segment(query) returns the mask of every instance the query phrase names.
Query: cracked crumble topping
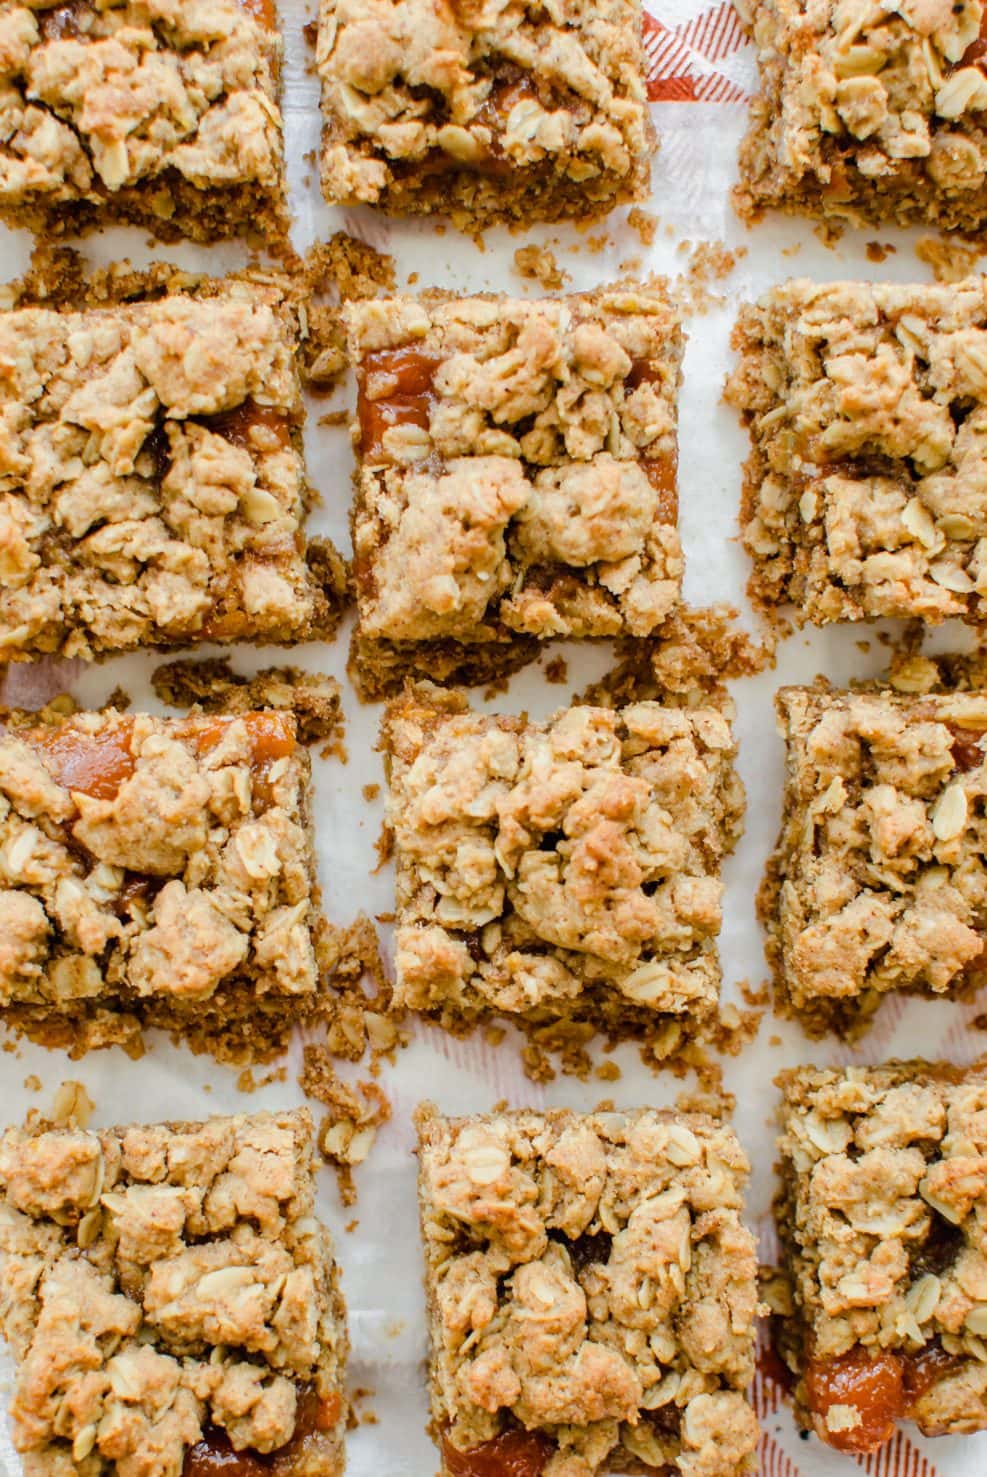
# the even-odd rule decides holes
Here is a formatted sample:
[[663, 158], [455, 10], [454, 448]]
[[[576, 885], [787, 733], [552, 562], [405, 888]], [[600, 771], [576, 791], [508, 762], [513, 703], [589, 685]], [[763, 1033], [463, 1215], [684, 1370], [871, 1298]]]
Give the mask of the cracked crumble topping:
[[987, 1427], [987, 1244], [984, 1233], [987, 1198], [987, 1082], [982, 1068], [963, 1069], [913, 1062], [838, 1071], [799, 1068], [782, 1075], [780, 1190], [776, 1210], [795, 1316], [778, 1325], [783, 1354], [798, 1376], [795, 1413], [824, 1440], [845, 1452], [873, 1451], [893, 1435], [897, 1420], [908, 1417], [927, 1435], [967, 1433]]
[[324, 120], [321, 166], [323, 192], [333, 204], [375, 203], [395, 213], [448, 212], [457, 225], [471, 230], [495, 222], [596, 216], [646, 193], [654, 136], [644, 87], [640, 0], [564, 0], [536, 6], [527, 0], [481, 0], [481, 4], [438, 7], [420, 0], [321, 0], [317, 54]]
[[987, 13], [980, 0], [768, 0], [759, 4], [746, 0], [737, 6], [749, 23], [759, 54], [762, 92], [752, 105], [750, 130], [741, 148], [741, 182], [733, 197], [742, 217], [753, 220], [768, 206], [853, 224], [872, 222], [922, 223], [977, 232], [987, 219], [987, 62]]
[[757, 1308], [755, 1245], [740, 1218], [748, 1165], [733, 1130], [707, 1117], [649, 1110], [628, 1114], [582, 1115], [566, 1110], [542, 1114], [526, 1111], [446, 1120], [427, 1104], [419, 1110], [419, 1194], [426, 1259], [432, 1435], [444, 1445], [444, 1473], [473, 1471], [468, 1462], [528, 1433], [525, 1472], [544, 1477], [583, 1477], [631, 1463], [688, 1477], [736, 1477], [753, 1469], [758, 1425], [744, 1393], [753, 1373], [754, 1324]]
[[277, 1452], [276, 1471], [286, 1477], [337, 1477], [342, 1471], [343, 1371], [347, 1350], [345, 1315], [328, 1233], [315, 1218], [310, 1115], [304, 1111], [98, 1131], [9, 1129], [0, 1138], [0, 1323], [14, 1359], [13, 1434], [27, 1476], [183, 1477], [211, 1452], [248, 1458]]
[[108, 222], [134, 222], [169, 240], [185, 236], [202, 241], [259, 231], [274, 244], [285, 239], [287, 226], [279, 87], [281, 43], [271, 0], [127, 0], [103, 5], [76, 0], [25, 5], [7, 0], [0, 6], [0, 217], [47, 235], [73, 233]]
[[533, 639], [653, 634], [679, 601], [683, 565], [677, 525], [676, 406], [684, 335], [662, 283], [533, 302], [494, 297], [376, 300], [346, 306], [349, 357], [358, 375], [359, 401], [353, 432], [358, 459], [354, 544], [359, 623], [353, 651], [358, 678], [368, 695], [395, 691], [404, 666], [436, 678], [435, 660], [528, 656]]
[[545, 723], [476, 715], [450, 695], [422, 696], [411, 693], [388, 708], [383, 737], [389, 772], [388, 818], [396, 836], [398, 909], [395, 1005], [427, 1012], [452, 1029], [466, 1028], [492, 1014], [505, 1015], [533, 1032], [562, 1019], [575, 1031], [638, 1038], [650, 1063], [672, 1056], [685, 1038], [709, 1027], [717, 1015], [720, 970], [715, 940], [720, 926], [720, 863], [740, 832], [744, 796], [732, 765], [735, 748], [727, 710], [709, 706], [685, 709], [644, 702], [615, 711], [584, 706], [561, 711]]
[[24, 307], [0, 314], [0, 649], [6, 660], [47, 652], [83, 657], [140, 646], [246, 639], [292, 642], [332, 626], [335, 591], [321, 586], [314, 544], [310, 572], [300, 531], [310, 498], [301, 448], [302, 403], [294, 356], [298, 329], [277, 287], [236, 281], [211, 299], [174, 294], [155, 301], [76, 312]]
[[792, 601], [812, 623], [890, 616], [982, 620], [987, 612], [987, 501], [982, 444], [987, 430], [987, 279], [972, 278], [956, 286], [789, 282], [742, 310], [734, 340], [742, 361], [727, 385], [727, 397], [742, 413], [751, 435], [752, 453], [746, 465], [741, 522], [744, 542], [755, 564], [750, 594], [764, 606]]
[[853, 1033], [863, 1029], [889, 990], [954, 997], [973, 991], [984, 979], [984, 908], [987, 901], [987, 827], [982, 798], [987, 788], [987, 694], [981, 692], [918, 697], [786, 688], [778, 696], [779, 721], [788, 749], [783, 827], [760, 899], [781, 994], [817, 1035], [827, 1030]]
[[309, 816], [310, 759], [297, 742], [294, 716], [275, 711], [169, 720], [109, 711], [46, 721], [31, 713], [6, 713], [0, 736], [0, 1019], [42, 1040], [79, 1049], [118, 1041], [137, 1050], [142, 1024], [194, 1033], [199, 1045], [245, 1032], [258, 1013], [271, 1015], [269, 1047], [278, 1045], [292, 1013], [315, 1005], [321, 989], [315, 942], [320, 916]]

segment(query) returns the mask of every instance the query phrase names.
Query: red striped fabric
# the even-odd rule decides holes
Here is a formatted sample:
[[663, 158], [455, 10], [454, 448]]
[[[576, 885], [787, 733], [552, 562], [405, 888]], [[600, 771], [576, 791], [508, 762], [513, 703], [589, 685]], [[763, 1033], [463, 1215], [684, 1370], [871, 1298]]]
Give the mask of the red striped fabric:
[[716, 68], [716, 64], [735, 54], [746, 44], [746, 38], [731, 0], [722, 2], [675, 26], [668, 26], [646, 10], [643, 25], [643, 41], [646, 58], [648, 97], [653, 101], [742, 102], [747, 96], [744, 88]]

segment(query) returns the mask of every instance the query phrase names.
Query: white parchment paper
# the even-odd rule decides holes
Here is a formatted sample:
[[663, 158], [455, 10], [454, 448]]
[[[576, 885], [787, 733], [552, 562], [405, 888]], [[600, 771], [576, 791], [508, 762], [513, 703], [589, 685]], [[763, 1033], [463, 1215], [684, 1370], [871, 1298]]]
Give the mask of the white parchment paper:
[[[728, 100], [659, 102], [653, 108], [663, 147], [654, 169], [651, 209], [661, 219], [656, 241], [647, 251], [619, 213], [587, 234], [608, 237], [603, 250], [591, 251], [586, 233], [541, 227], [520, 238], [489, 232], [484, 248], [430, 224], [389, 222], [371, 212], [330, 211], [319, 198], [314, 160], [319, 136], [318, 92], [301, 26], [312, 17], [306, 0], [281, 0], [286, 45], [285, 110], [295, 245], [301, 250], [342, 227], [395, 254], [400, 288], [417, 272], [419, 287], [533, 293], [512, 268], [513, 251], [527, 241], [550, 243], [578, 291], [620, 275], [620, 262], [639, 257], [644, 269], [676, 276], [688, 265], [682, 243], [717, 239], [749, 251], [725, 286], [726, 305], [690, 322], [680, 414], [680, 516], [687, 561], [686, 596], [695, 605], [727, 600], [744, 609], [745, 557], [736, 540], [740, 469], [747, 441], [720, 400], [736, 303], [790, 275], [926, 280], [930, 272], [913, 254], [914, 235], [893, 231], [849, 233], [834, 251], [821, 246], [806, 223], [774, 222], [747, 233], [732, 216], [728, 198], [746, 110], [739, 98], [754, 85], [750, 48], [722, 43], [725, 6], [704, 7], [702, 0], [647, 0], [657, 22], [648, 37], [653, 66], [664, 75], [688, 79], [684, 91]], [[482, 1111], [503, 1097], [513, 1106], [567, 1105], [588, 1110], [606, 1095], [620, 1107], [671, 1103], [682, 1084], [647, 1073], [630, 1047], [615, 1053], [623, 1074], [618, 1082], [530, 1084], [521, 1073], [515, 1037], [498, 1046], [448, 1039], [433, 1028], [416, 1025], [411, 1045], [381, 1077], [394, 1111], [358, 1177], [359, 1203], [344, 1210], [329, 1170], [320, 1176], [320, 1212], [335, 1234], [354, 1342], [350, 1384], [373, 1391], [360, 1407], [377, 1415], [348, 1438], [351, 1477], [430, 1477], [438, 1462], [425, 1433], [424, 1323], [410, 1114], [428, 1096], [449, 1112]], [[749, 794], [746, 835], [725, 868], [724, 999], [740, 1001], [739, 983], [766, 975], [753, 899], [779, 823], [783, 753], [774, 729], [773, 694], [778, 686], [824, 674], [838, 682], [882, 670], [884, 653], [873, 627], [796, 634], [781, 647], [776, 670], [734, 685], [741, 772]], [[299, 1104], [300, 1042], [287, 1061], [287, 1080], [244, 1097], [233, 1073], [155, 1037], [141, 1062], [109, 1050], [72, 1064], [62, 1054], [24, 1045], [0, 1057], [0, 1122], [18, 1121], [30, 1107], [50, 1108], [57, 1085], [67, 1077], [83, 1082], [96, 1104], [93, 1124], [199, 1116]], [[808, 1042], [795, 1027], [766, 1016], [758, 1040], [726, 1068], [726, 1083], [737, 1096], [736, 1126], [754, 1166], [749, 1207], [769, 1255], [775, 1073], [795, 1063], [873, 1062], [901, 1054], [939, 1055], [963, 1062], [979, 1054], [987, 1040], [968, 1025], [978, 1006], [889, 1001], [860, 1049]], [[364, 802], [361, 787], [384, 782], [376, 742], [380, 709], [359, 704], [344, 676], [348, 626], [332, 646], [236, 651], [235, 666], [244, 672], [284, 659], [343, 680], [349, 762], [316, 760], [316, 820], [320, 870], [330, 917], [343, 923], [362, 910], [383, 914], [393, 906], [393, 871], [372, 872], [384, 801]], [[765, 1477], [836, 1477], [860, 1467], [877, 1477], [985, 1477], [987, 1436], [927, 1442], [909, 1430], [878, 1457], [856, 1461], [801, 1440], [776, 1386], [759, 1376], [754, 1393], [763, 1424], [761, 1470]], [[119, 683], [138, 707], [159, 711], [147, 680], [159, 656], [129, 656], [97, 667], [10, 668], [1, 699], [32, 705], [67, 687], [84, 703], [100, 704]], [[347, 401], [316, 405], [305, 434], [310, 474], [324, 501], [310, 525], [347, 549], [351, 459], [346, 431], [316, 426], [316, 416]], [[545, 716], [606, 669], [604, 649], [560, 646], [568, 661], [568, 686], [549, 686], [539, 665], [519, 675], [491, 707]], [[119, 230], [85, 240], [92, 261], [167, 259], [218, 273], [246, 262], [239, 247], [149, 247], [140, 232]], [[0, 277], [15, 277], [29, 261], [30, 237], [0, 230]], [[21, 1467], [0, 1417], [0, 1475], [16, 1477]], [[875, 237], [898, 248], [880, 267], [867, 260], [865, 242]], [[11, 1367], [0, 1353], [0, 1404], [9, 1398]], [[961, 644], [962, 634], [944, 627], [934, 643], [940, 650]], [[390, 929], [381, 927], [385, 955], [391, 955]]]

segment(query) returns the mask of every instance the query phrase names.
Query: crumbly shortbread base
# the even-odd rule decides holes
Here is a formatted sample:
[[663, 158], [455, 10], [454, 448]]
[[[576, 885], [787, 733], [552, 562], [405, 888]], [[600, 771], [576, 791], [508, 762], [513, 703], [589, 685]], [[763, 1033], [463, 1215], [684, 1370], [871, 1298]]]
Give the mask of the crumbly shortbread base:
[[740, 149], [741, 182], [734, 192], [734, 205], [744, 220], [756, 220], [767, 207], [821, 218], [838, 225], [892, 222], [902, 225], [923, 224], [975, 233], [987, 222], [987, 139], [982, 110], [987, 100], [987, 80], [977, 57], [985, 14], [980, 0], [932, 6], [849, 7], [837, 0], [763, 0], [737, 5], [748, 21], [758, 52], [762, 94], [752, 104], [749, 131]]
[[985, 771], [983, 740], [987, 730], [987, 694], [977, 692], [907, 697], [894, 694], [786, 688], [777, 696], [780, 726], [786, 742], [787, 764], [782, 830], [759, 899], [782, 1008], [795, 1012], [812, 1035], [834, 1032], [851, 1038], [866, 1028], [883, 998], [891, 992], [955, 999], [972, 993], [985, 981], [983, 911], [987, 895], [987, 832], [978, 801]]
[[13, 1435], [28, 1477], [51, 1473], [106, 1477], [123, 1470], [145, 1477], [181, 1472], [187, 1453], [203, 1439], [214, 1447], [223, 1432], [236, 1450], [276, 1453], [271, 1468], [282, 1477], [338, 1477], [343, 1467], [345, 1312], [328, 1234], [313, 1216], [312, 1118], [303, 1110], [99, 1131], [9, 1129], [0, 1139], [0, 1324], [14, 1360]]
[[568, 1032], [583, 1042], [596, 1031], [637, 1040], [651, 1062], [672, 1057], [685, 1040], [710, 1030], [717, 1018], [720, 971], [715, 939], [720, 920], [720, 862], [739, 835], [744, 797], [732, 765], [734, 746], [727, 713], [714, 707], [686, 709], [641, 702], [618, 711], [586, 707], [563, 710], [545, 724], [476, 715], [455, 695], [410, 694], [389, 708], [382, 734], [390, 784], [388, 815], [397, 854], [397, 1006], [425, 1012], [452, 1030], [464, 1030], [495, 1014], [513, 1020], [535, 1038]]
[[980, 622], [987, 611], [987, 505], [982, 497], [980, 438], [987, 425], [987, 286], [982, 278], [951, 285], [788, 282], [742, 310], [734, 336], [741, 362], [727, 384], [727, 399], [741, 412], [753, 444], [745, 469], [741, 517], [742, 538], [754, 563], [751, 597], [764, 608], [793, 603], [798, 617], [817, 624], [888, 616], [917, 617], [934, 624], [950, 616]]
[[600, 1471], [666, 1470], [687, 1477], [736, 1477], [753, 1470], [758, 1425], [744, 1393], [752, 1375], [757, 1302], [755, 1245], [740, 1218], [748, 1165], [731, 1129], [703, 1116], [654, 1111], [596, 1115], [523, 1111], [448, 1120], [427, 1105], [418, 1110], [419, 1186], [429, 1323], [431, 1430], [436, 1441], [469, 1451], [521, 1426], [544, 1437], [542, 1477], [591, 1477]]

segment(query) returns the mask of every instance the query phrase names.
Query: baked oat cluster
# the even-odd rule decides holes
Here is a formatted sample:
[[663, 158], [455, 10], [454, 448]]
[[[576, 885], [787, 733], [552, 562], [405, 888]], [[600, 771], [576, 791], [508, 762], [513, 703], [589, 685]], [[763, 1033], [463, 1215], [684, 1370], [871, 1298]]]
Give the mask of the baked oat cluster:
[[310, 1116], [304, 1111], [99, 1131], [7, 1129], [0, 1140], [0, 1325], [14, 1357], [13, 1437], [27, 1477], [176, 1477], [234, 1468], [234, 1457], [258, 1455], [276, 1452], [282, 1477], [338, 1477], [343, 1468], [345, 1316], [328, 1234], [314, 1217]]
[[721, 918], [720, 862], [738, 837], [744, 794], [731, 764], [735, 750], [728, 714], [713, 707], [686, 709], [645, 702], [616, 711], [586, 706], [562, 710], [546, 723], [477, 715], [448, 695], [442, 702], [412, 693], [390, 706], [383, 733], [391, 790], [388, 809], [397, 855], [397, 938], [395, 1004], [432, 1014], [448, 1026], [462, 1028], [493, 1012], [536, 1028], [547, 1021], [641, 1038], [654, 1061], [672, 1055], [685, 1036], [710, 1025], [717, 1013], [720, 970], [715, 941]]
[[494, 297], [373, 300], [347, 305], [348, 351], [359, 383], [354, 549], [359, 621], [354, 652], [357, 677], [370, 696], [394, 689], [408, 666], [433, 677], [438, 669], [514, 661], [536, 641], [557, 637], [649, 636], [655, 632], [679, 600], [683, 562], [677, 527], [676, 401], [683, 345], [680, 323], [663, 284], [605, 289], [587, 295], [531, 302]]
[[293, 354], [297, 330], [275, 287], [236, 281], [213, 297], [176, 295], [155, 301], [72, 312], [33, 307], [0, 313], [0, 657], [17, 660], [41, 653], [89, 657], [101, 652], [211, 640], [252, 639], [285, 642], [302, 639], [327, 620], [326, 599], [307, 567], [301, 529], [309, 498], [301, 449], [302, 402]]
[[0, 16], [0, 219], [47, 234], [72, 234], [107, 220], [136, 223], [169, 240], [184, 236], [205, 241], [259, 230], [273, 242], [286, 233], [281, 113], [278, 102], [281, 45], [270, 0], [115, 0], [108, 3], [2, 0]]
[[321, 171], [323, 191], [331, 204], [373, 203], [396, 213], [451, 213], [456, 224], [472, 229], [495, 222], [594, 216], [646, 193], [654, 139], [644, 82], [640, 0], [552, 0], [547, 6], [519, 0], [438, 7], [426, 0], [321, 0], [317, 58], [324, 119]]
[[761, 604], [794, 603], [800, 615], [815, 623], [902, 615], [934, 622], [953, 616], [980, 622], [987, 614], [987, 515], [982, 438], [987, 425], [987, 278], [973, 278], [955, 286], [789, 282], [742, 310], [734, 339], [742, 359], [726, 390], [750, 429], [753, 450], [745, 468], [742, 538], [755, 563], [751, 591]]
[[443, 1447], [443, 1473], [510, 1471], [547, 1477], [590, 1477], [603, 1470], [658, 1470], [688, 1477], [717, 1477], [754, 1471], [757, 1424], [744, 1392], [753, 1375], [757, 1267], [754, 1240], [740, 1220], [748, 1164], [732, 1130], [706, 1117], [648, 1110], [630, 1114], [582, 1115], [566, 1110], [543, 1114], [527, 1111], [445, 1120], [428, 1105], [419, 1110], [419, 1195], [426, 1256], [432, 1434]]
[[39, 722], [38, 713], [6, 714], [0, 741], [0, 1020], [47, 1042], [78, 1049], [117, 1042], [135, 1046], [143, 1024], [224, 1037], [247, 1031], [251, 1020], [271, 1012], [277, 1040], [297, 1001], [309, 1003], [321, 984], [312, 938], [320, 916], [309, 815], [310, 759], [296, 742], [293, 716], [274, 712], [166, 720], [110, 710]]
[[984, 909], [987, 904], [987, 827], [981, 799], [987, 786], [987, 693], [961, 693], [919, 697], [786, 688], [778, 696], [779, 721], [786, 742], [787, 764], [783, 825], [761, 900], [782, 997], [816, 1034], [829, 1030], [852, 1034], [866, 1024], [885, 994], [892, 991], [956, 997], [973, 991], [984, 979]]
[[798, 1376], [796, 1410], [803, 1422], [831, 1445], [848, 1452], [871, 1451], [893, 1435], [896, 1421], [908, 1417], [927, 1435], [969, 1432], [987, 1427], [987, 1180], [987, 1079], [982, 1068], [963, 1070], [917, 1062], [835, 1071], [800, 1068], [782, 1075], [781, 1193], [776, 1208], [794, 1314], [779, 1325], [783, 1352]]
[[750, 131], [741, 149], [741, 183], [735, 193], [736, 208], [749, 220], [769, 206], [852, 224], [868, 222], [922, 223], [975, 232], [987, 221], [987, 69], [987, 13], [981, 0], [744, 0], [738, 7], [750, 26], [758, 50], [762, 92], [752, 106]]

